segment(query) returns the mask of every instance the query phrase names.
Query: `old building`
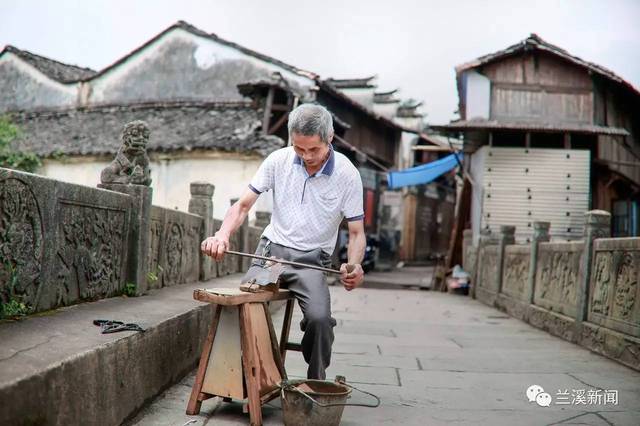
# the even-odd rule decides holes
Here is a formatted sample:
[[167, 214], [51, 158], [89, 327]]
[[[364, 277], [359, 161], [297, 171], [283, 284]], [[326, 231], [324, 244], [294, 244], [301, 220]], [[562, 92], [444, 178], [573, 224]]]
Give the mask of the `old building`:
[[11, 46], [6, 46], [0, 53], [0, 113], [15, 110], [28, 110], [36, 108], [44, 108], [68, 106], [76, 106], [78, 99], [78, 90], [82, 80], [94, 76], [96, 71], [86, 68], [66, 64]]
[[[0, 55], [0, 112], [8, 112], [24, 131], [17, 145], [45, 157], [41, 174], [67, 181], [95, 185], [99, 170], [105, 166], [116, 149], [121, 125], [132, 119], [147, 120], [151, 130], [150, 151], [155, 204], [171, 208], [187, 209], [188, 183], [196, 179], [218, 183], [214, 197], [215, 217], [221, 218], [231, 199], [238, 196], [265, 156], [271, 151], [285, 145], [287, 139], [286, 120], [289, 111], [302, 102], [317, 102], [327, 107], [333, 115], [336, 131], [334, 147], [349, 157], [360, 171], [365, 189], [365, 227], [369, 234], [379, 234], [379, 202], [382, 194], [381, 179], [388, 170], [397, 168], [402, 154], [401, 144], [407, 129], [388, 114], [376, 112], [373, 78], [355, 82], [323, 78], [203, 31], [181, 20], [99, 72], [61, 63], [11, 47], [5, 48]], [[261, 197], [258, 209], [271, 209], [269, 197]]]
[[[230, 198], [238, 195], [268, 152], [286, 144], [286, 114], [300, 102], [318, 102], [327, 106], [334, 115], [338, 139], [335, 147], [358, 162], [365, 177], [371, 161], [381, 161], [388, 167], [394, 164], [400, 132], [391, 121], [379, 119], [367, 109], [345, 97], [313, 73], [305, 71], [198, 29], [181, 20], [100, 72], [61, 63], [11, 47], [4, 48], [0, 57], [0, 111], [11, 112], [16, 122], [25, 130], [18, 144], [45, 157], [42, 174], [73, 182], [95, 184], [97, 174], [91, 172], [103, 168], [117, 143], [118, 120], [139, 119], [148, 120], [152, 131], [152, 167], [154, 171], [154, 204], [187, 209], [189, 180], [227, 181], [223, 188], [220, 184], [215, 194], [216, 216], [220, 218]], [[376, 218], [369, 193], [367, 224], [370, 231], [375, 231]], [[252, 96], [254, 89], [265, 96]]]
[[[377, 205], [378, 223], [378, 232], [381, 248], [380, 254], [382, 263], [386, 266], [395, 265], [397, 261], [423, 262], [446, 253], [453, 219], [455, 202], [455, 180], [450, 176], [444, 176], [430, 183], [393, 190], [387, 190], [387, 172], [395, 170], [403, 170], [433, 161], [449, 154], [451, 148], [445, 139], [424, 133], [424, 117], [420, 110], [422, 103], [411, 99], [402, 100], [398, 97], [399, 89], [384, 91], [377, 90], [376, 77], [342, 79], [329, 79], [325, 81], [332, 87], [379, 117], [380, 122], [388, 124], [390, 129], [399, 129], [400, 140], [395, 150], [395, 161], [390, 167], [387, 163], [384, 167], [371, 167], [378, 177], [379, 199], [372, 196], [372, 201]], [[384, 138], [379, 146], [385, 146]]]
[[531, 238], [533, 220], [551, 221], [551, 238], [565, 240], [581, 238], [584, 212], [590, 209], [600, 209], [613, 212], [613, 236], [631, 236], [640, 234], [640, 92], [621, 78], [605, 68], [578, 58], [532, 34], [526, 39], [501, 51], [481, 57], [456, 68], [460, 119], [438, 129], [463, 136], [468, 190], [462, 204], [470, 208], [470, 217], [461, 217], [461, 226], [471, 226], [476, 242], [481, 229], [486, 228], [495, 233], [499, 225], [516, 225], [516, 240], [525, 241]]
[[109, 162], [121, 144], [119, 137], [124, 123], [136, 120], [144, 120], [152, 130], [148, 149], [150, 159], [154, 204], [185, 211], [188, 207], [190, 182], [205, 180], [216, 184], [214, 208], [215, 217], [222, 218], [232, 198], [236, 198], [244, 189], [266, 155], [282, 146], [283, 140], [274, 136], [265, 135], [259, 130], [260, 122], [256, 111], [246, 102], [230, 102], [210, 103], [185, 101], [177, 103], [155, 103], [112, 105], [101, 105], [79, 108], [18, 112], [12, 114], [13, 120], [22, 130], [22, 135], [16, 142], [17, 148], [34, 152], [45, 159], [40, 174], [64, 181], [93, 186], [99, 184], [100, 172]]

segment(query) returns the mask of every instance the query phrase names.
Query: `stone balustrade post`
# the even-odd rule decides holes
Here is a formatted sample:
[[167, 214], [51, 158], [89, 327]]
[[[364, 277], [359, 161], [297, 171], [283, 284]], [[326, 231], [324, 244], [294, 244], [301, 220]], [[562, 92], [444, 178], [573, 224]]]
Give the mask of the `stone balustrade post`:
[[500, 230], [498, 243], [497, 264], [496, 289], [496, 294], [498, 295], [502, 292], [503, 274], [504, 267], [505, 251], [506, 245], [513, 244], [515, 243], [515, 226], [507, 225], [501, 225]]
[[256, 211], [256, 217], [255, 226], [260, 228], [264, 230], [271, 220], [271, 213], [269, 212], [260, 211]]
[[601, 210], [592, 210], [585, 213], [585, 226], [583, 231], [584, 247], [580, 262], [580, 267], [578, 277], [578, 306], [576, 320], [576, 326], [581, 326], [582, 322], [587, 320], [589, 299], [589, 289], [591, 274], [591, 267], [593, 255], [593, 243], [596, 238], [605, 238], [610, 237], [611, 221], [611, 213]]
[[[190, 185], [190, 192], [191, 196], [189, 202], [188, 211], [203, 218], [203, 226], [200, 237], [201, 241], [214, 234], [213, 212], [213, 197], [215, 190], [215, 186], [205, 182], [192, 182]], [[207, 280], [216, 276], [216, 266], [213, 260], [209, 257], [200, 252], [200, 280]]]
[[97, 187], [126, 194], [132, 197], [133, 201], [130, 220], [130, 229], [128, 242], [126, 278], [126, 283], [132, 283], [136, 285], [136, 295], [141, 295], [147, 292], [148, 288], [147, 275], [148, 258], [150, 250], [150, 233], [152, 198], [152, 188], [143, 185], [133, 184], [107, 183], [100, 183]]
[[526, 300], [528, 304], [534, 304], [535, 288], [535, 281], [538, 258], [539, 242], [546, 242], [550, 240], [550, 236], [549, 232], [550, 226], [550, 222], [538, 221], [534, 221], [534, 230], [533, 237], [531, 242], [530, 263], [526, 291]]
[[477, 298], [476, 297], [476, 289], [479, 284], [479, 280], [481, 279], [480, 268], [480, 260], [484, 246], [490, 243], [492, 239], [491, 232], [489, 228], [482, 228], [480, 232], [478, 244], [477, 253], [473, 268], [474, 272], [472, 276], [471, 275], [472, 282], [470, 294], [473, 299]]

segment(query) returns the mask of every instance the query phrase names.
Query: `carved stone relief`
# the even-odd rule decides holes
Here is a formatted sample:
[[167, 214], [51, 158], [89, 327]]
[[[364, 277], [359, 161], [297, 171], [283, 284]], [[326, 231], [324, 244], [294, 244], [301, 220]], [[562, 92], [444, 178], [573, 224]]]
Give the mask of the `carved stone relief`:
[[593, 270], [594, 278], [594, 286], [592, 290], [592, 296], [591, 311], [605, 316], [609, 314], [610, 299], [609, 296], [612, 277], [611, 270], [613, 258], [611, 252], [597, 252], [595, 259], [595, 266]]
[[493, 245], [482, 247], [479, 261], [480, 263], [480, 282], [478, 283], [479, 287], [494, 289], [495, 278], [497, 271], [497, 246]]
[[636, 299], [638, 283], [638, 279], [640, 274], [640, 252], [636, 251], [633, 252], [629, 251], [620, 253], [622, 258], [617, 270], [615, 288], [615, 292], [613, 296], [613, 309], [612, 316], [617, 319], [628, 321], [632, 319], [633, 309], [636, 303]]
[[162, 229], [162, 223], [158, 220], [151, 219], [149, 229], [150, 236], [149, 243], [150, 248], [149, 250], [147, 262], [147, 270], [157, 278], [157, 281], [151, 282], [149, 283], [150, 287], [155, 288], [160, 287], [162, 276], [162, 272], [159, 267], [160, 265]]
[[57, 245], [58, 249], [56, 259], [55, 298], [56, 305], [65, 304], [81, 299], [91, 300], [117, 294], [121, 280], [122, 256], [125, 237], [125, 212], [91, 206], [60, 202], [58, 207], [60, 211], [59, 228]]
[[505, 262], [505, 268], [503, 284], [504, 292], [517, 296], [523, 295], [524, 293], [525, 286], [528, 280], [528, 275], [530, 260], [528, 254], [518, 253], [506, 253]]
[[16, 297], [32, 308], [37, 306], [40, 290], [40, 274], [42, 265], [43, 247], [43, 228], [41, 215], [37, 201], [29, 185], [19, 179], [10, 178], [0, 181], [0, 302], [7, 302], [11, 299]]
[[577, 302], [577, 278], [579, 267], [579, 261], [580, 253], [567, 251], [545, 251], [540, 253], [539, 282], [538, 296], [554, 304], [575, 306]]
[[168, 285], [177, 284], [183, 282], [183, 266], [182, 262], [184, 246], [183, 236], [184, 231], [180, 224], [171, 222], [167, 224], [167, 229], [164, 248], [166, 259], [166, 267], [164, 273], [165, 280], [163, 285]]

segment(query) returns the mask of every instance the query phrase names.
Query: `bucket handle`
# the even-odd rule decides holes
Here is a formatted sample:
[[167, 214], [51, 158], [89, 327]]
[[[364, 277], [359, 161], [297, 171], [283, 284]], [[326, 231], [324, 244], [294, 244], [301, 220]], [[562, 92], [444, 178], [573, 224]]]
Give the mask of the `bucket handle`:
[[296, 391], [311, 401], [315, 404], [322, 407], [345, 406], [358, 406], [372, 408], [377, 408], [380, 404], [380, 398], [372, 393], [359, 389], [342, 381], [337, 382], [342, 385], [344, 385], [352, 389], [373, 397], [376, 401], [375, 405], [368, 404], [362, 403], [338, 403], [324, 404], [319, 402], [314, 399], [309, 395], [300, 389], [296, 387], [291, 385], [285, 381], [280, 385], [281, 389], [281, 398], [284, 399], [284, 389]]

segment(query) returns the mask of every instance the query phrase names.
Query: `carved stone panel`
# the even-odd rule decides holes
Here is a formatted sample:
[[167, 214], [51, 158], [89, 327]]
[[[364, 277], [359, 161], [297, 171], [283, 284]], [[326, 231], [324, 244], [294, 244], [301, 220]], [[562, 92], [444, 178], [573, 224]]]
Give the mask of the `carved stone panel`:
[[613, 302], [612, 317], [626, 322], [631, 322], [634, 318], [634, 313], [637, 313], [636, 306], [638, 298], [638, 283], [640, 276], [640, 251], [624, 252], [620, 253], [621, 260], [617, 269], [616, 278], [615, 289], [613, 293]]
[[184, 282], [183, 276], [183, 268], [182, 261], [184, 246], [183, 235], [184, 237], [184, 228], [178, 223], [174, 222], [170, 222], [165, 225], [163, 252], [165, 260], [164, 265], [164, 276], [163, 285], [168, 286], [178, 284]]
[[591, 312], [606, 316], [609, 315], [610, 305], [610, 296], [613, 285], [612, 266], [613, 256], [611, 252], [600, 252], [596, 254], [594, 261], [594, 267], [592, 271], [593, 277], [593, 286], [591, 290]]
[[590, 283], [589, 321], [608, 328], [640, 338], [640, 238], [633, 238], [615, 239], [597, 240], [594, 247], [595, 252]]
[[477, 286], [494, 292], [497, 292], [496, 285], [497, 265], [498, 249], [498, 245], [487, 245], [482, 247], [480, 251], [479, 264], [480, 279]]
[[535, 304], [544, 308], [567, 315], [573, 318], [576, 314], [578, 297], [577, 282], [583, 243], [541, 243], [539, 248], [535, 287]]
[[201, 240], [201, 232], [204, 222], [203, 220], [198, 221], [193, 219], [186, 224], [186, 229], [185, 240], [186, 248], [184, 252], [185, 257], [184, 258], [184, 276], [186, 282], [193, 282], [198, 281], [199, 277], [200, 248]]
[[149, 223], [149, 249], [147, 263], [147, 278], [148, 288], [158, 288], [162, 287], [163, 269], [161, 265], [162, 243], [163, 219], [156, 208], [152, 208], [151, 218]]
[[[152, 211], [152, 227], [160, 228], [159, 246], [156, 252], [159, 259], [158, 269], [162, 275], [162, 286], [167, 286], [198, 281], [200, 273], [200, 255], [201, 233], [204, 222], [202, 217], [189, 213], [153, 206]], [[154, 243], [152, 233], [152, 249]]]
[[118, 294], [122, 281], [122, 265], [125, 260], [122, 257], [126, 240], [125, 211], [60, 200], [58, 206], [58, 229], [56, 267], [57, 272], [53, 282], [56, 305], [65, 305], [80, 300], [93, 300]]
[[469, 274], [472, 280], [476, 277], [475, 269], [477, 264], [478, 248], [472, 245], [468, 245], [466, 249], [465, 264], [463, 267], [465, 271]]
[[518, 300], [525, 300], [525, 289], [527, 284], [530, 264], [530, 248], [527, 244], [523, 246], [507, 246], [505, 250], [505, 259], [504, 264], [502, 292]]
[[43, 222], [39, 205], [30, 185], [17, 178], [0, 179], [0, 303], [6, 303], [12, 300], [18, 300], [31, 308], [36, 307], [40, 292], [43, 251]]

